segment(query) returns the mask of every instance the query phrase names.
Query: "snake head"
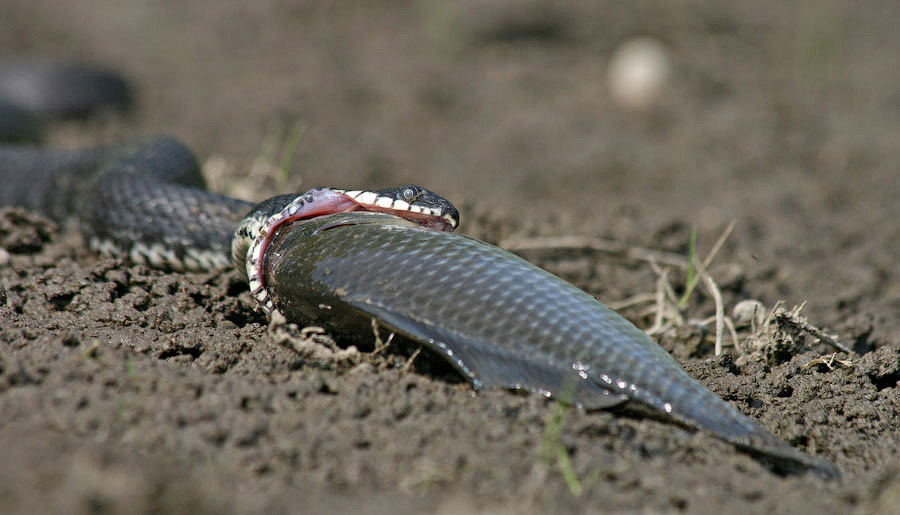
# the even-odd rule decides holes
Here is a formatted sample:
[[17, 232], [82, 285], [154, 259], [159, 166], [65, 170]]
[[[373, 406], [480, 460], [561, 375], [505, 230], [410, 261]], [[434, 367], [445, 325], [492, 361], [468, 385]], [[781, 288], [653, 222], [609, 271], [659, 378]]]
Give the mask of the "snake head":
[[407, 185], [403, 186], [379, 190], [332, 190], [342, 193], [354, 200], [357, 204], [356, 210], [383, 212], [401, 217], [415, 222], [428, 228], [450, 232], [458, 227], [460, 216], [455, 206], [443, 197], [418, 185]]
[[429, 229], [450, 232], [459, 225], [459, 212], [449, 201], [439, 195], [417, 185], [407, 185], [383, 190], [347, 190], [327, 188], [315, 188], [300, 195], [282, 195], [260, 202], [242, 221], [235, 232], [232, 242], [232, 257], [234, 265], [241, 271], [245, 271], [252, 293], [267, 314], [274, 309], [268, 297], [262, 274], [262, 266], [267, 249], [277, 230], [289, 223], [342, 213], [361, 211], [390, 214], [409, 220]]

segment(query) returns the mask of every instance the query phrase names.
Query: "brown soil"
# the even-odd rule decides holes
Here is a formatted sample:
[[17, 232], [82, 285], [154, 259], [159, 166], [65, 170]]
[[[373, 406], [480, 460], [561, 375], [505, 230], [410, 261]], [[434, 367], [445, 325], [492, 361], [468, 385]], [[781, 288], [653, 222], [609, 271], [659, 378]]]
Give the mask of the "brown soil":
[[[610, 413], [566, 412], [560, 438], [585, 492], [574, 496], [558, 467], [541, 459], [541, 446], [556, 406], [543, 399], [498, 391], [474, 394], [468, 386], [429, 374], [427, 361], [405, 368], [402, 356], [365, 356], [358, 366], [335, 366], [309, 361], [275, 343], [236, 274], [172, 274], [97, 257], [87, 252], [76, 235], [28, 212], [4, 211], [0, 228], [0, 315], [0, 513], [313, 513], [624, 512], [889, 514], [900, 512], [900, 264], [900, 184], [896, 146], [900, 136], [900, 34], [897, 2], [755, 2], [729, 7], [717, 2], [551, 2], [500, 0], [481, 2], [91, 1], [43, 2], [5, 1], [0, 36], [5, 53], [87, 59], [108, 63], [125, 72], [139, 88], [140, 108], [130, 119], [65, 124], [50, 131], [48, 145], [81, 145], [157, 132], [177, 134], [199, 153], [217, 189], [254, 198], [319, 185], [384, 187], [413, 181], [445, 194], [463, 210], [462, 232], [494, 242], [513, 236], [578, 235], [685, 253], [691, 227], [697, 227], [702, 255], [733, 218], [738, 225], [712, 267], [728, 306], [747, 298], [807, 305], [805, 315], [860, 351], [851, 367], [801, 366], [831, 350], [806, 338], [799, 349], [771, 364], [713, 356], [707, 337], [686, 325], [659, 338], [696, 378], [798, 448], [831, 459], [846, 475], [839, 481], [777, 476], [728, 444], [663, 421]], [[625, 37], [647, 34], [665, 43], [673, 55], [674, 77], [656, 107], [640, 114], [616, 108], [605, 87], [607, 59]], [[655, 290], [656, 277], [650, 267], [578, 251], [527, 256], [608, 302]], [[260, 171], [295, 126], [303, 130], [290, 177]], [[687, 316], [704, 319], [714, 305], [702, 289], [693, 297]], [[651, 323], [637, 307], [623, 313], [644, 328]], [[685, 277], [674, 272], [670, 279], [680, 289]]]

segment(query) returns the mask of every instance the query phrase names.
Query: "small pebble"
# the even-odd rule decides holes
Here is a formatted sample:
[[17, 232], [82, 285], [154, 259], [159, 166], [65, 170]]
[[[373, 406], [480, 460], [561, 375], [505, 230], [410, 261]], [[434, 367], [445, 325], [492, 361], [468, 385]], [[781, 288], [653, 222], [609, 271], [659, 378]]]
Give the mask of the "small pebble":
[[733, 320], [736, 325], [741, 326], [750, 325], [754, 317], [756, 317], [757, 324], [761, 324], [765, 321], [768, 311], [760, 301], [753, 299], [749, 299], [738, 302], [733, 309]]
[[613, 54], [609, 64], [608, 75], [608, 86], [612, 99], [620, 106], [627, 109], [640, 110], [648, 108], [656, 102], [666, 87], [671, 71], [670, 59], [666, 48], [657, 40], [646, 37], [637, 37], [629, 40], [620, 45]]
[[10, 256], [9, 252], [5, 249], [4, 248], [0, 248], [0, 267], [2, 267], [8, 265], [10, 260]]

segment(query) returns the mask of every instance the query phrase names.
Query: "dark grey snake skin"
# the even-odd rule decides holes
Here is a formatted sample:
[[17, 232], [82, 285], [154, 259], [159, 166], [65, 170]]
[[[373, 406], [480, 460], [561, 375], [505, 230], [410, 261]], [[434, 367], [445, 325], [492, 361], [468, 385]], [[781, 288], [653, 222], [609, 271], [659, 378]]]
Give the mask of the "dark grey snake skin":
[[103, 110], [126, 111], [132, 106], [132, 96], [127, 83], [119, 74], [102, 67], [85, 63], [58, 62], [50, 60], [20, 59], [0, 61], [0, 142], [40, 141], [43, 122], [50, 119], [81, 117]]
[[[264, 281], [269, 308], [299, 322], [316, 321], [348, 340], [372, 339], [371, 321], [440, 354], [477, 387], [515, 388], [565, 398], [587, 407], [610, 407], [624, 401], [635, 402], [690, 426], [705, 430], [756, 455], [781, 472], [811, 471], [826, 478], [840, 475], [831, 463], [796, 450], [695, 381], [660, 347], [636, 327], [579, 289], [507, 252], [477, 240], [429, 229], [391, 214], [366, 212], [330, 214], [299, 220], [285, 218], [292, 196], [281, 196], [261, 204], [252, 217], [244, 219], [253, 204], [204, 191], [195, 159], [187, 149], [171, 138], [157, 137], [125, 144], [70, 151], [53, 151], [0, 147], [0, 204], [20, 205], [57, 218], [78, 217], [90, 246], [112, 255], [129, 254], [133, 260], [173, 268], [202, 269], [229, 265], [231, 236], [243, 218], [240, 231], [249, 228], [262, 235], [271, 227], [271, 245], [260, 260], [246, 260], [250, 283]], [[268, 213], [276, 213], [289, 222], [273, 227]], [[303, 196], [312, 202], [316, 189]]]
[[[205, 185], [196, 160], [190, 150], [172, 137], [157, 136], [131, 142], [74, 150], [54, 150], [22, 145], [0, 145], [0, 205], [19, 206], [39, 212], [59, 221], [72, 217], [79, 220], [86, 240], [92, 248], [111, 256], [129, 255], [134, 261], [176, 269], [200, 270], [227, 267], [230, 263], [230, 244], [233, 230], [254, 204], [205, 191]], [[133, 103], [128, 83], [119, 74], [102, 67], [89, 64], [20, 59], [0, 62], [0, 141], [15, 142], [40, 140], [42, 124], [52, 119], [81, 117], [103, 110], [127, 111]]]
[[0, 147], [0, 205], [14, 205], [37, 211], [58, 220], [74, 217], [79, 220], [86, 240], [92, 248], [111, 256], [127, 255], [137, 262], [177, 269], [201, 270], [228, 267], [231, 262], [230, 248], [233, 231], [254, 204], [206, 191], [196, 160], [190, 151], [174, 138], [159, 136], [129, 143], [78, 150], [53, 150]]

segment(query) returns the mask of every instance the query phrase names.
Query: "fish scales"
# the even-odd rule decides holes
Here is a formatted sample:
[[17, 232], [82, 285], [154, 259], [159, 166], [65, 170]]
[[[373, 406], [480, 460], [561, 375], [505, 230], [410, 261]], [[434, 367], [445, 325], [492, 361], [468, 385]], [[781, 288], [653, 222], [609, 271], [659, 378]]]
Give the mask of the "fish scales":
[[291, 319], [314, 320], [348, 336], [362, 334], [372, 319], [445, 355], [477, 388], [498, 387], [521, 389], [566, 398], [587, 408], [604, 408], [630, 399], [688, 425], [702, 429], [755, 454], [774, 459], [777, 469], [808, 468], [826, 477], [838, 474], [832, 464], [798, 451], [743, 414], [690, 377], [671, 356], [634, 325], [580, 289], [510, 253], [480, 241], [463, 236], [419, 228], [412, 223], [392, 216], [368, 213], [343, 213], [292, 225], [275, 236], [264, 267], [275, 305]]

